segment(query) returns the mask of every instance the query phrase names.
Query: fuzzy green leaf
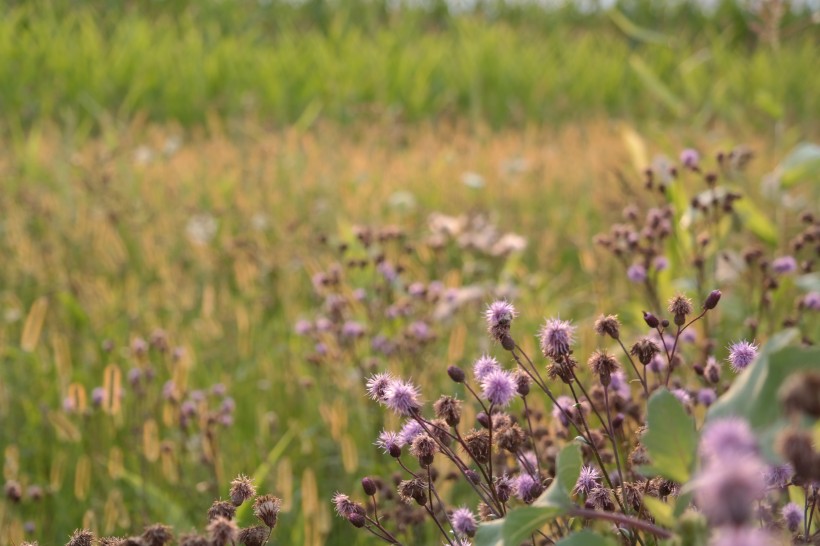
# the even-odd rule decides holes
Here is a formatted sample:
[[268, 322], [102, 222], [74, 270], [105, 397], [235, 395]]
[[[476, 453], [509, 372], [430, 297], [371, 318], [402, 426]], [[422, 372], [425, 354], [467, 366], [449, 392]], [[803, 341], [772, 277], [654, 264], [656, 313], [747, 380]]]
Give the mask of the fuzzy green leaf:
[[695, 459], [695, 455], [698, 439], [693, 420], [686, 412], [680, 402], [668, 390], [660, 390], [652, 395], [648, 404], [647, 430], [644, 436], [643, 441], [652, 463], [650, 468], [652, 472], [679, 483], [685, 483], [689, 479]]

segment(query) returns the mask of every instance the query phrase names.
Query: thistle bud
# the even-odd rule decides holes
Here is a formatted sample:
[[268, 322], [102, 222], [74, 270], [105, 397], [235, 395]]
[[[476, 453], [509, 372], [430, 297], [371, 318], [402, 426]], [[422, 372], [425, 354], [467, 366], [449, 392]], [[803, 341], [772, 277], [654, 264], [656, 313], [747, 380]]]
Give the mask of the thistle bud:
[[703, 305], [703, 309], [709, 310], [714, 309], [717, 305], [720, 299], [722, 294], [719, 290], [713, 290], [707, 297]]
[[363, 477], [361, 483], [364, 491], [366, 495], [371, 496], [375, 495], [377, 491], [377, 487], [375, 482], [372, 478], [368, 477]]
[[651, 313], [644, 311], [643, 316], [645, 323], [651, 328], [657, 328], [660, 324], [659, 319]]
[[455, 365], [452, 365], [447, 368], [447, 372], [449, 376], [454, 382], [459, 383], [464, 382], [465, 378], [465, 374], [463, 370]]

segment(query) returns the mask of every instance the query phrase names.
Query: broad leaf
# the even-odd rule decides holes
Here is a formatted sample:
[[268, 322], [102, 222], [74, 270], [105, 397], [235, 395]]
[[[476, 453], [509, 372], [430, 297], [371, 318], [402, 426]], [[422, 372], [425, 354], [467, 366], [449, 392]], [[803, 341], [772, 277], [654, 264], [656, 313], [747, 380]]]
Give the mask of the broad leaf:
[[693, 419], [686, 412], [676, 397], [664, 389], [653, 394], [648, 404], [647, 430], [642, 439], [649, 455], [652, 466], [644, 469], [679, 483], [685, 483], [689, 479], [694, 462], [698, 438]]
[[603, 536], [586, 529], [584, 529], [558, 541], [555, 546], [616, 546], [617, 542], [611, 538]]
[[[277, 463], [294, 437], [296, 432], [296, 427], [291, 427], [282, 435], [277, 443], [272, 448], [265, 459], [257, 468], [251, 476], [254, 484], [260, 488], [270, 472]], [[252, 502], [247, 502], [238, 507], [235, 519], [239, 523], [243, 525], [249, 525], [252, 521], [251, 517], [252, 511]]]
[[559, 453], [556, 463], [556, 475], [551, 485], [532, 505], [513, 509], [502, 519], [483, 524], [479, 528], [475, 538], [475, 546], [492, 546], [517, 545], [524, 541], [536, 530], [552, 519], [565, 513], [573, 507], [570, 493], [578, 478], [583, 461], [578, 445], [570, 444]]
[[644, 505], [653, 517], [657, 523], [666, 527], [674, 528], [676, 524], [674, 514], [674, 506], [649, 495], [645, 495], [642, 501]]
[[801, 143], [780, 164], [776, 170], [779, 174], [780, 182], [783, 187], [789, 187], [802, 181], [814, 179], [816, 182], [820, 176], [820, 146], [809, 143]]
[[741, 199], [733, 203], [733, 208], [743, 224], [745, 228], [749, 230], [763, 242], [773, 246], [777, 244], [778, 238], [778, 232], [771, 220], [755, 205], [749, 199]]

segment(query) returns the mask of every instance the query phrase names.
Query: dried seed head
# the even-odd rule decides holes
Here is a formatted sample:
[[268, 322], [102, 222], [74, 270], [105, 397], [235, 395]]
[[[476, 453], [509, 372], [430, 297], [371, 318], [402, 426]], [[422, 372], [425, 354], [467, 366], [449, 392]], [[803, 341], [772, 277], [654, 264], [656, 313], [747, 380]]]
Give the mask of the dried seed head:
[[820, 417], [820, 373], [816, 372], [808, 372], [800, 374], [793, 374], [780, 389], [779, 396], [781, 402], [788, 413], [796, 414], [804, 413], [815, 418]]
[[427, 467], [431, 465], [433, 461], [435, 453], [437, 452], [437, 445], [434, 439], [425, 433], [423, 433], [416, 436], [413, 441], [410, 448], [410, 453], [419, 460], [419, 464], [423, 467]]
[[526, 441], [526, 434], [522, 428], [516, 423], [512, 423], [511, 425], [498, 429], [494, 435], [499, 447], [514, 454], [518, 452], [524, 445]]
[[712, 357], [707, 358], [707, 364], [704, 370], [704, 376], [713, 384], [719, 383], [720, 379], [720, 367], [716, 360]]
[[236, 506], [240, 506], [245, 501], [255, 496], [256, 490], [250, 478], [241, 474], [231, 482], [230, 497], [232, 503]]
[[145, 546], [163, 546], [173, 540], [173, 535], [169, 526], [159, 524], [155, 524], [145, 528], [141, 538]]
[[668, 310], [674, 317], [675, 324], [679, 326], [684, 325], [686, 316], [692, 313], [693, 308], [691, 300], [682, 294], [679, 294], [669, 300]]
[[461, 406], [462, 402], [454, 397], [443, 395], [435, 402], [433, 406], [435, 414], [438, 418], [442, 419], [450, 426], [456, 426], [460, 423], [461, 411]]
[[530, 391], [530, 387], [531, 381], [528, 375], [524, 372], [518, 370], [515, 374], [515, 379], [517, 387], [517, 392], [520, 396], [524, 397], [528, 395]]
[[[179, 546], [211, 546], [210, 541], [206, 538], [202, 536], [195, 534], [185, 534], [180, 537], [179, 542]], [[128, 546], [139, 546], [138, 542], [137, 544]], [[124, 543], [120, 546], [126, 546]]]
[[22, 498], [23, 492], [22, 487], [18, 481], [14, 480], [10, 480], [5, 483], [4, 487], [4, 491], [6, 498], [15, 503], [19, 502]]
[[602, 385], [607, 386], [611, 383], [611, 377], [614, 372], [618, 370], [619, 366], [616, 358], [605, 351], [596, 351], [589, 357], [588, 364], [592, 372], [598, 376]]
[[271, 529], [275, 527], [278, 519], [278, 515], [281, 508], [281, 499], [271, 495], [262, 495], [257, 497], [254, 503], [253, 510], [255, 516]]
[[548, 377], [551, 379], [560, 378], [564, 383], [569, 384], [573, 382], [574, 378], [574, 373], [573, 369], [577, 366], [577, 362], [572, 357], [566, 357], [548, 364], [547, 371]]
[[634, 344], [630, 350], [630, 354], [637, 357], [641, 363], [645, 366], [651, 362], [654, 356], [660, 352], [660, 348], [651, 339], [644, 337]]
[[214, 546], [227, 546], [235, 543], [238, 537], [238, 528], [235, 522], [220, 516], [210, 522], [207, 528], [209, 535]]
[[602, 336], [607, 335], [616, 340], [619, 340], [620, 324], [617, 315], [601, 315], [596, 321], [594, 327], [597, 333]]
[[779, 439], [779, 451], [787, 461], [794, 467], [795, 479], [803, 483], [818, 479], [820, 471], [815, 465], [817, 458], [813, 448], [811, 434], [797, 429], [790, 429], [783, 433]]
[[234, 518], [236, 511], [236, 507], [232, 503], [225, 501], [215, 500], [208, 511], [208, 521], [212, 521], [219, 517], [231, 520]]
[[427, 501], [426, 484], [424, 481], [418, 478], [413, 478], [415, 479], [401, 481], [398, 486], [397, 491], [399, 497], [404, 503], [409, 504], [414, 501], [421, 506], [425, 505]]
[[467, 434], [464, 439], [465, 445], [469, 453], [476, 462], [480, 464], [484, 464], [488, 462], [490, 457], [490, 447], [491, 449], [489, 433], [487, 430], [476, 430], [474, 429]]
[[268, 527], [261, 525], [251, 527], [242, 529], [239, 531], [238, 538], [239, 543], [245, 546], [264, 546], [265, 543], [268, 537], [269, 531]]
[[94, 536], [92, 532], [86, 529], [79, 529], [74, 531], [66, 545], [67, 546], [91, 546], [94, 540]]

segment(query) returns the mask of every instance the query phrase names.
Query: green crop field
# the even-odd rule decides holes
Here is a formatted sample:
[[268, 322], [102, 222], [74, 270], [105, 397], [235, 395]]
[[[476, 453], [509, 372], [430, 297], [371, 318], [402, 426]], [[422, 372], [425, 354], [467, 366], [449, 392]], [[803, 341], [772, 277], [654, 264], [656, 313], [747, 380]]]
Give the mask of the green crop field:
[[[397, 430], [403, 422], [367, 397], [365, 382], [386, 369], [419, 385], [428, 406], [442, 394], [471, 395], [447, 375], [450, 364], [467, 369], [485, 352], [512, 368], [517, 362], [486, 334], [485, 309], [494, 299], [514, 302], [517, 351], [541, 358], [536, 332], [547, 316], [575, 323], [579, 381], [594, 382], [585, 360], [600, 341], [592, 326], [599, 314], [617, 313], [630, 341], [647, 333], [641, 311], [665, 312], [665, 301], [682, 290], [699, 306], [713, 288], [724, 292], [719, 308], [691, 329], [699, 336], [687, 346], [672, 383], [659, 372], [654, 389], [686, 390], [696, 400], [708, 356], [725, 363], [715, 408], [738, 408], [728, 346], [747, 337], [761, 346], [790, 332], [807, 357], [793, 368], [815, 370], [820, 319], [809, 298], [820, 290], [815, 264], [820, 187], [820, 23], [807, 6], [776, 13], [778, 2], [720, 4], [710, 13], [686, 2], [625, 1], [590, 13], [574, 3], [548, 9], [524, 3], [483, 2], [461, 11], [440, 2], [401, 7], [387, 1], [5, 1], [0, 31], [0, 434], [5, 490], [0, 506], [0, 544], [64, 544], [75, 529], [87, 528], [99, 536], [138, 536], [149, 523], [169, 524], [177, 534], [206, 529], [211, 502], [228, 498], [231, 479], [242, 473], [283, 502], [269, 544], [374, 544], [380, 542], [335, 514], [331, 497], [340, 490], [362, 500], [360, 478], [379, 475], [390, 489], [401, 468], [374, 443], [382, 429]], [[610, 252], [612, 241], [598, 236], [631, 221], [631, 210], [665, 207], [676, 215], [669, 234], [648, 236], [651, 249]], [[594, 432], [568, 428], [541, 436], [545, 486], [564, 483], [557, 452], [576, 435], [584, 462], [598, 464], [588, 447]], [[434, 525], [388, 503], [385, 527], [402, 524], [401, 544], [450, 544]], [[756, 416], [757, 407], [744, 409], [761, 443], [774, 444], [774, 430], [800, 426], [819, 437], [815, 417]], [[816, 514], [818, 487], [795, 477], [781, 493], [768, 492], [772, 512], [789, 500]], [[673, 522], [670, 500], [622, 513], [684, 538], [683, 524]], [[542, 529], [556, 538], [581, 529], [605, 533], [609, 525], [570, 510]], [[476, 504], [468, 483], [441, 477], [437, 493], [453, 507]], [[532, 395], [509, 412], [559, 423], [551, 399]], [[605, 463], [614, 474], [645, 414], [639, 409]], [[668, 402], [639, 377], [630, 386], [640, 408]], [[662, 453], [649, 450], [660, 475], [682, 485], [701, 468], [662, 469]], [[638, 282], [628, 266], [661, 256], [666, 262]], [[775, 408], [782, 378], [774, 371], [760, 400]], [[708, 408], [676, 394], [695, 423], [702, 428]], [[800, 271], [781, 278], [771, 259], [794, 255]], [[629, 534], [621, 527], [624, 544], [661, 544], [650, 531]], [[704, 171], [686, 169], [680, 151], [698, 149]], [[727, 216], [698, 209], [698, 199], [719, 198]], [[794, 531], [795, 540], [817, 540], [817, 521]], [[241, 527], [253, 524], [253, 512], [246, 502], [233, 518]], [[482, 407], [465, 404], [461, 422], [474, 421]], [[779, 354], [773, 348], [751, 366], [774, 365]], [[614, 428], [601, 417], [595, 424], [614, 437]], [[685, 544], [714, 544], [703, 533]], [[780, 519], [769, 528], [787, 535]], [[713, 171], [720, 185], [703, 185]], [[442, 476], [456, 468], [435, 463]], [[554, 378], [556, 392], [571, 392]]]

